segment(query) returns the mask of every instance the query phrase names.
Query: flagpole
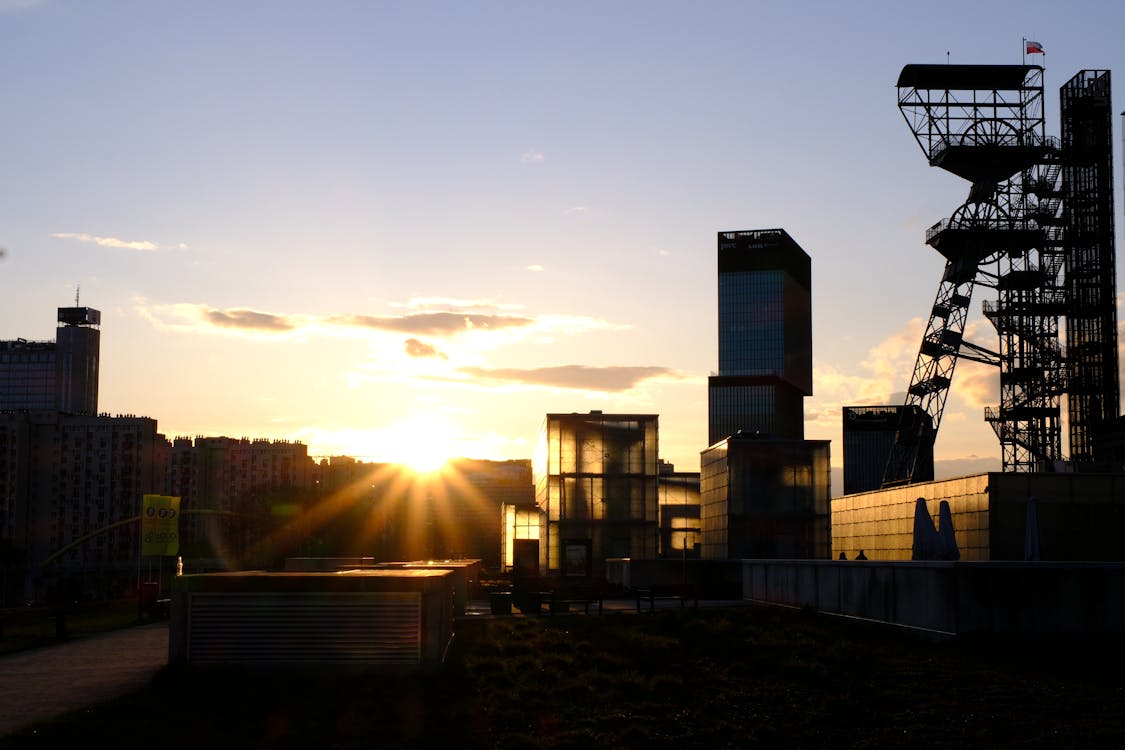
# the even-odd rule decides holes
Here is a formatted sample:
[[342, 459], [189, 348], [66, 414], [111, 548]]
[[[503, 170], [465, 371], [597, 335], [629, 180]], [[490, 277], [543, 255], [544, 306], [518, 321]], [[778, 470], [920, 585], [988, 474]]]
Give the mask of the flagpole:
[[1026, 64], [1026, 45], [1027, 39], [1022, 37], [1021, 42], [1021, 64]]

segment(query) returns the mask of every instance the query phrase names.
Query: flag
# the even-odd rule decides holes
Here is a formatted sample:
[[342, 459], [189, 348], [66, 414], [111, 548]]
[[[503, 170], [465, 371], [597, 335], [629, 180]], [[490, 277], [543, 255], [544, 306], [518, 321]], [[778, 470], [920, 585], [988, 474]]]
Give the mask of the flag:
[[141, 523], [142, 539], [142, 556], [173, 556], [179, 553], [179, 515], [180, 497], [145, 494], [143, 498]]
[[1026, 54], [1046, 54], [1041, 44], [1036, 41], [1026, 40], [1025, 45], [1025, 50]]

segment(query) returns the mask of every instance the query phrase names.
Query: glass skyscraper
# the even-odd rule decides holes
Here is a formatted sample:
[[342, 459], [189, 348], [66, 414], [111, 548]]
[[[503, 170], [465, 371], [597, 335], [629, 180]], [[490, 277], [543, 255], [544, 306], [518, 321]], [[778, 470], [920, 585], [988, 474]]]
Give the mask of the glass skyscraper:
[[803, 398], [812, 394], [811, 309], [811, 261], [802, 249], [782, 228], [718, 233], [718, 299], [719, 371], [709, 379], [709, 441], [710, 445], [737, 433], [803, 440]]

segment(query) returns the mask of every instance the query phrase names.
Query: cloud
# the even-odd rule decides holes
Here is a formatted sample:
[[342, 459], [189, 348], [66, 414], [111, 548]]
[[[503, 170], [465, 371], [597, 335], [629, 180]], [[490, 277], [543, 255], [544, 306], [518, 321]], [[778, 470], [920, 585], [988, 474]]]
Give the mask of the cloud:
[[204, 312], [205, 318], [214, 325], [222, 327], [281, 332], [292, 331], [297, 327], [295, 323], [284, 316], [244, 309], [218, 310], [211, 309]]
[[264, 334], [325, 334], [339, 336], [366, 336], [372, 334], [407, 334], [410, 338], [433, 337], [447, 339], [488, 336], [493, 343], [518, 341], [534, 336], [549, 336], [555, 333], [572, 334], [596, 330], [621, 330], [628, 327], [589, 317], [547, 314], [536, 316], [499, 312], [455, 310], [424, 312], [409, 311], [399, 315], [374, 316], [370, 315], [335, 314], [322, 316], [261, 311], [248, 308], [214, 308], [207, 305], [189, 303], [153, 305], [141, 299], [137, 304], [138, 313], [158, 328], [206, 333], [219, 331]]
[[414, 338], [409, 338], [404, 343], [404, 350], [409, 357], [420, 358], [435, 357], [443, 359], [447, 359], [446, 355], [438, 350], [433, 346]]
[[627, 391], [648, 380], [661, 379], [685, 380], [685, 375], [669, 368], [654, 366], [618, 366], [596, 367], [580, 365], [560, 366], [528, 369], [512, 368], [491, 368], [469, 367], [460, 368], [458, 372], [484, 384], [515, 384], [542, 387], [592, 391], [609, 393]]
[[584, 213], [588, 211], [588, 207], [584, 206], [574, 206], [565, 210], [564, 213], [566, 215], [571, 215]]
[[526, 163], [540, 163], [546, 160], [544, 154], [534, 149], [529, 149], [522, 154], [521, 158], [521, 162]]
[[538, 264], [533, 264], [526, 267], [525, 270], [532, 272], [541, 272], [545, 270], [543, 266]]
[[128, 241], [113, 237], [107, 237], [92, 235], [84, 233], [53, 233], [51, 237], [62, 239], [70, 239], [85, 243], [92, 243], [101, 247], [105, 247], [145, 251], [158, 251], [158, 245], [148, 241]]
[[453, 312], [408, 314], [403, 316], [377, 316], [355, 315], [331, 316], [324, 320], [330, 325], [340, 325], [404, 333], [436, 335], [451, 335], [471, 330], [496, 330], [505, 328], [529, 326], [534, 322], [533, 318], [522, 316]]

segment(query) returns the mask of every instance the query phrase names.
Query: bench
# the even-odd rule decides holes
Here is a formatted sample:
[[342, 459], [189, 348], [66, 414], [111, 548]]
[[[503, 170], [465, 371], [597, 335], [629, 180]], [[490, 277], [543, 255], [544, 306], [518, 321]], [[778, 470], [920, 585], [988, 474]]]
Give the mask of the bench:
[[567, 611], [570, 604], [581, 604], [585, 614], [589, 614], [591, 604], [596, 603], [598, 608], [598, 614], [603, 614], [604, 590], [596, 584], [575, 584], [565, 583], [556, 586], [550, 593], [548, 597], [549, 609], [550, 614]]
[[678, 600], [682, 609], [688, 599], [692, 600], [695, 608], [698, 608], [698, 594], [694, 584], [683, 583], [679, 584], [653, 584], [652, 586], [635, 589], [636, 602], [638, 614], [642, 611], [642, 602], [648, 601], [650, 611], [655, 611], [655, 600]]

